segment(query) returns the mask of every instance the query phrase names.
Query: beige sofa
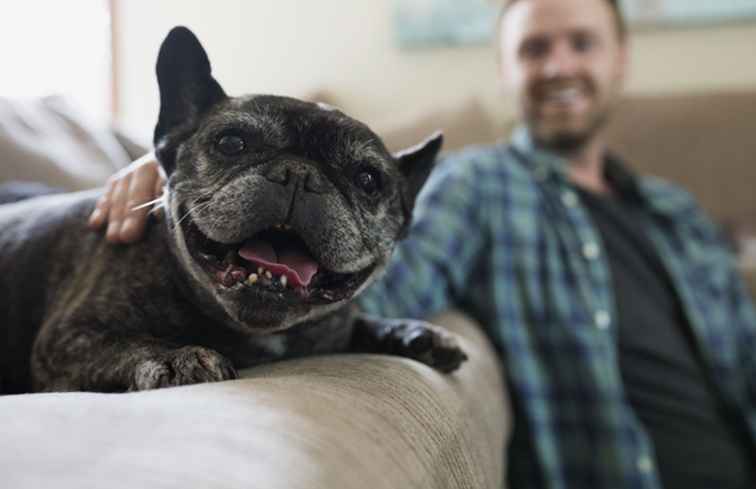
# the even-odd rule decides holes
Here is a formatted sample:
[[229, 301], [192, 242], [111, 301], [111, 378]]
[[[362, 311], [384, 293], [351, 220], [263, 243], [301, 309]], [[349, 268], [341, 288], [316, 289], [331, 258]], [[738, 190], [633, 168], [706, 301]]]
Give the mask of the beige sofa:
[[461, 315], [447, 314], [435, 320], [457, 333], [470, 358], [458, 372], [446, 376], [413, 361], [389, 356], [351, 355], [313, 358], [278, 363], [243, 372], [241, 380], [128, 394], [97, 394], [83, 393], [23, 395], [0, 397], [0, 475], [4, 489], [165, 488], [293, 489], [497, 489], [502, 487], [504, 443], [510, 420], [497, 358], [479, 328]]
[[[127, 395], [70, 394], [23, 395], [0, 398], [0, 472], [5, 488], [65, 487], [170, 488], [174, 487], [317, 488], [503, 488], [504, 448], [511, 422], [501, 373], [495, 355], [480, 329], [464, 317], [451, 313], [433, 320], [459, 334], [471, 360], [457, 373], [447, 377], [408, 360], [377, 356], [322, 357], [276, 364], [246, 372], [243, 380]], [[756, 93], [734, 93], [692, 96], [629, 98], [608, 131], [614, 146], [638, 169], [670, 178], [690, 188], [717, 220], [728, 225], [740, 243], [746, 265], [749, 238], [756, 235], [756, 194], [752, 190], [755, 173], [756, 138], [751, 137], [756, 119]], [[433, 114], [380, 132], [394, 149], [416, 141], [440, 124], [446, 131], [451, 148], [495, 139], [499, 135], [481, 107], [472, 102], [458, 111]]]

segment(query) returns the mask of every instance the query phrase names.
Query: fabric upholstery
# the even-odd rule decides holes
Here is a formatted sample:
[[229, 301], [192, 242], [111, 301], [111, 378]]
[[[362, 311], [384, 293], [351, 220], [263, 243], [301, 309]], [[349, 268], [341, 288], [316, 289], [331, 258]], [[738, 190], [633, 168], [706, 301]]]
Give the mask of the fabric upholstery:
[[[14, 181], [32, 181], [72, 191], [87, 189], [101, 185], [115, 171], [130, 162], [132, 157], [112, 131], [86, 119], [63, 98], [53, 96], [39, 99], [18, 99], [0, 98], [0, 182]], [[138, 145], [130, 143], [134, 150]]]
[[495, 126], [480, 103], [474, 99], [470, 99], [460, 104], [420, 114], [412, 114], [402, 117], [394, 117], [384, 122], [375, 124], [373, 128], [383, 139], [390, 151], [398, 151], [415, 145], [422, 141], [438, 130], [442, 130], [444, 134], [444, 141], [443, 150], [448, 152], [472, 144], [489, 142], [497, 138]]
[[610, 124], [608, 133], [611, 146], [640, 172], [660, 176], [683, 186], [694, 194], [702, 206], [720, 222], [739, 218], [756, 216], [756, 194], [754, 187], [756, 176], [756, 91], [714, 94], [650, 96], [627, 98], [617, 110]]
[[435, 320], [460, 335], [463, 346], [470, 358], [456, 374], [444, 375], [414, 361], [388, 356], [349, 355], [313, 358], [272, 364], [243, 372], [243, 380], [125, 394], [59, 393], [0, 397], [0, 420], [3, 442], [0, 452], [0, 470], [4, 487], [18, 489], [59, 488], [148, 488], [381, 489], [498, 489], [502, 487], [504, 448], [510, 422], [498, 360], [478, 326], [453, 312]]

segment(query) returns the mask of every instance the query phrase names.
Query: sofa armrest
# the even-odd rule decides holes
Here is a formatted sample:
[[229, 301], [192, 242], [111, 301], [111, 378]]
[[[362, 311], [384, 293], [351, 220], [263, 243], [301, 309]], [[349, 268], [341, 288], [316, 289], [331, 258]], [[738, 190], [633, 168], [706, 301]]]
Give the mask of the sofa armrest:
[[135, 488], [205, 488], [209, 487], [282, 489], [353, 488], [365, 489], [426, 488], [502, 488], [504, 448], [510, 420], [498, 359], [479, 328], [461, 315], [450, 312], [434, 320], [458, 334], [470, 359], [455, 373], [447, 376], [408, 359], [376, 355], [341, 355], [282, 362], [244, 371], [240, 380], [125, 394], [59, 393], [0, 397], [0, 420], [3, 442], [0, 452], [0, 467], [5, 487], [14, 488]]

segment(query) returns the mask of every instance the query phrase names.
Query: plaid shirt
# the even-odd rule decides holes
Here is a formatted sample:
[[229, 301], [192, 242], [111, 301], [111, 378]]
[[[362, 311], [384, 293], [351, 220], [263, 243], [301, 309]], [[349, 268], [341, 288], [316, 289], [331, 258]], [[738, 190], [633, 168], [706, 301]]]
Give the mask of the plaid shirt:
[[[624, 394], [618, 365], [616, 313], [609, 268], [599, 235], [566, 175], [566, 161], [534, 147], [526, 129], [517, 130], [511, 144], [468, 149], [439, 163], [419, 197], [409, 238], [400, 244], [384, 277], [365, 292], [359, 302], [364, 311], [384, 316], [423, 318], [450, 307], [459, 307], [483, 324], [502, 356], [515, 408], [516, 426], [526, 426], [527, 444], [509, 451], [509, 478], [513, 488], [660, 488], [653, 447], [648, 435]], [[721, 240], [717, 230], [685, 192], [656, 178], [636, 176], [610, 158], [605, 173], [620, 194], [633, 193], [647, 212], [644, 227], [670, 275], [707, 364], [730, 405], [744, 415], [752, 441], [756, 437], [756, 318], [748, 293], [735, 270], [733, 257]]]

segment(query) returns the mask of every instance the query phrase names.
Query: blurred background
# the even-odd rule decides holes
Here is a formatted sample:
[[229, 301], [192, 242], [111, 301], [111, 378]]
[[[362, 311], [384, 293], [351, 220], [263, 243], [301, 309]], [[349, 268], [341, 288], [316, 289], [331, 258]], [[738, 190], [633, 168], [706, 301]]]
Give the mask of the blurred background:
[[[387, 126], [431, 111], [452, 110], [476, 99], [494, 121], [504, 125], [512, 112], [510, 102], [498, 91], [493, 43], [453, 46], [402, 46], [397, 33], [397, 16], [402, 0], [331, 0], [320, 2], [301, 0], [123, 0], [28, 0], [6, 3], [0, 22], [0, 50], [3, 67], [0, 96], [35, 96], [52, 93], [72, 94], [78, 107], [92, 117], [112, 121], [136, 137], [148, 141], [159, 108], [154, 66], [159, 44], [170, 28], [181, 23], [193, 29], [208, 51], [216, 76], [229, 94], [272, 93], [304, 97], [321, 96], [331, 99], [351, 114], [374, 125]], [[756, 87], [756, 22], [735, 22], [689, 27], [679, 26], [635, 29], [632, 39], [633, 69], [627, 92], [660, 94], [690, 92], [721, 91]], [[705, 0], [684, 0], [675, 4], [703, 5], [718, 3]], [[474, 11], [481, 1], [454, 0], [457, 6], [469, 3]], [[433, 0], [413, 0], [403, 4], [433, 4]]]
[[[394, 150], [413, 144], [438, 127], [446, 130], [448, 150], [475, 143], [487, 143], [506, 136], [513, 114], [512, 102], [498, 87], [495, 45], [490, 39], [497, 2], [484, 0], [104, 0], [6, 0], [0, 22], [0, 158], [0, 180], [35, 180], [72, 190], [95, 186], [148, 147], [158, 111], [158, 91], [154, 70], [159, 44], [173, 25], [186, 25], [196, 33], [208, 52], [217, 79], [229, 94], [272, 93], [328, 102], [372, 126]], [[632, 70], [627, 89], [629, 103], [612, 122], [611, 141], [638, 169], [667, 177], [688, 187], [721, 222], [746, 222], [756, 236], [756, 137], [756, 0], [622, 0], [631, 21]]]
[[[513, 109], [498, 89], [494, 43], [448, 47], [402, 48], [397, 40], [396, 7], [400, 0], [332, 0], [315, 2], [304, 0], [221, 0], [210, 3], [202, 0], [116, 0], [111, 2], [115, 83], [115, 119], [134, 134], [148, 135], [156, 118], [158, 98], [153, 65], [160, 42], [171, 27], [180, 23], [193, 29], [209, 53], [216, 77], [230, 94], [265, 93], [305, 96], [322, 93], [354, 116], [380, 128], [405, 121], [429, 111], [453, 110], [475, 98], [495, 121], [504, 125]], [[731, 23], [703, 27], [646, 29], [633, 35], [633, 69], [628, 88], [629, 92], [657, 93], [713, 91], [756, 86], [756, 23]], [[686, 0], [691, 4], [712, 4], [711, 0]], [[456, 4], [476, 3], [454, 0]]]

